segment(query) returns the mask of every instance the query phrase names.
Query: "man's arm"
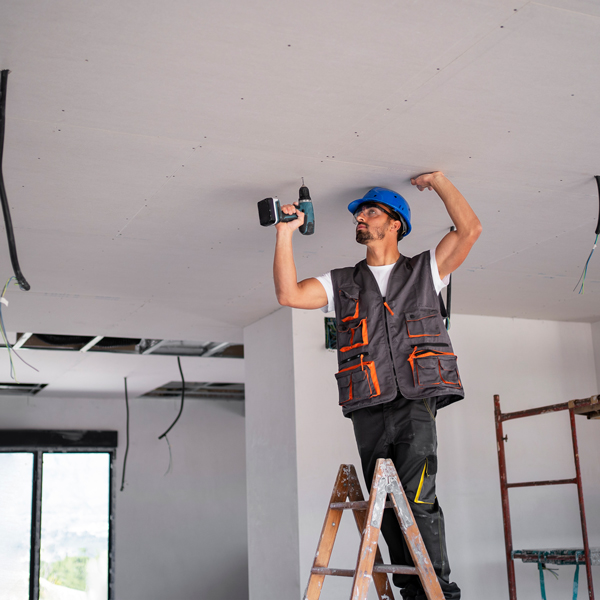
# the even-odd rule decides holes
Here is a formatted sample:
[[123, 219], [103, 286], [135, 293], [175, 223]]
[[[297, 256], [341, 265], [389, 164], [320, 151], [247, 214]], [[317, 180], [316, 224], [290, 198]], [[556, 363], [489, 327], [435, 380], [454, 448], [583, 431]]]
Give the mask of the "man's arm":
[[297, 283], [297, 274], [293, 256], [292, 238], [294, 231], [304, 223], [304, 214], [293, 205], [283, 205], [281, 210], [287, 214], [297, 214], [299, 219], [285, 223], [276, 224], [277, 234], [273, 270], [276, 294], [279, 303], [284, 306], [303, 309], [318, 309], [328, 304], [327, 295], [323, 286], [316, 278], [309, 278]]
[[436, 249], [436, 260], [439, 272], [442, 279], [454, 271], [463, 263], [472, 247], [478, 238], [482, 230], [481, 223], [470, 206], [462, 195], [450, 181], [446, 178], [442, 172], [436, 172], [422, 175], [410, 180], [421, 192], [425, 189], [434, 189], [444, 203], [449, 215], [455, 226], [456, 230], [449, 233], [441, 240]]

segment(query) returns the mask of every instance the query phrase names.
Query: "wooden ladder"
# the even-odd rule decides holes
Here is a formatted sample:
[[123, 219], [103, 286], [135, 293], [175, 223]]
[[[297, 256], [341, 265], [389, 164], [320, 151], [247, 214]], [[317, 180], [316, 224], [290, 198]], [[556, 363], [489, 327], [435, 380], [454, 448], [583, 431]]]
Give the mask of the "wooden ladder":
[[[444, 600], [443, 594], [436, 575], [394, 466], [390, 459], [379, 459], [376, 465], [369, 500], [365, 501], [354, 466], [342, 464], [339, 468], [305, 594], [303, 600], [319, 600], [325, 575], [353, 577], [353, 582], [350, 600], [366, 600], [369, 583], [372, 579], [375, 585], [379, 600], [394, 600], [387, 574], [410, 574], [419, 576], [428, 600]], [[384, 508], [393, 508], [414, 562], [414, 566], [384, 565], [379, 550], [378, 541]], [[352, 509], [361, 539], [356, 569], [329, 568], [329, 562], [343, 511]]]

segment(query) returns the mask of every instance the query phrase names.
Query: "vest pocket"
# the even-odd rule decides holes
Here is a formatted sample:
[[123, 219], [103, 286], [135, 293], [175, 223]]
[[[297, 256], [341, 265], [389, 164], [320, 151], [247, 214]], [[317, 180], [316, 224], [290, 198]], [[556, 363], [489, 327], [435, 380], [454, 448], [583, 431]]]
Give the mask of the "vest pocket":
[[345, 352], [368, 344], [368, 338], [367, 323], [366, 319], [362, 319], [356, 327], [346, 327], [338, 328], [337, 334], [338, 344], [340, 347], [340, 352]]
[[432, 337], [437, 337], [441, 335], [440, 322], [437, 311], [432, 309], [419, 309], [405, 313], [407, 332], [409, 338]]
[[362, 359], [360, 364], [345, 368], [335, 374], [337, 380], [339, 393], [339, 403], [342, 405], [353, 400], [362, 400], [371, 398], [380, 394], [380, 388], [376, 373], [374, 361], [369, 361], [363, 362]]
[[359, 318], [359, 289], [357, 288], [343, 289], [339, 289], [340, 313], [339, 317], [342, 322], [347, 322]]
[[440, 367], [440, 378], [444, 384], [451, 385], [459, 387], [461, 384], [457, 367], [457, 359], [455, 355], [448, 357], [440, 357], [439, 361]]
[[461, 383], [457, 366], [457, 358], [455, 354], [426, 349], [419, 350], [416, 346], [408, 359], [412, 370], [414, 386], [420, 389], [439, 385], [461, 387]]

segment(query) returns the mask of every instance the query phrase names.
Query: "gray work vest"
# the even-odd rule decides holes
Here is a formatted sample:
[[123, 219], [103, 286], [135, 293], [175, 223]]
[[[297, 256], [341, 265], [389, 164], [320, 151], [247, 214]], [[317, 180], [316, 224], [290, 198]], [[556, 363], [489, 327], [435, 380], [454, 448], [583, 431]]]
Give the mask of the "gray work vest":
[[400, 393], [409, 400], [436, 397], [438, 409], [465, 397], [451, 343], [440, 312], [440, 303], [432, 280], [429, 250], [412, 258], [401, 256], [391, 271], [385, 300], [381, 295], [376, 279], [364, 259], [355, 266], [331, 271], [337, 327], [337, 348], [339, 371], [336, 375], [339, 391], [339, 401], [346, 416], [354, 410], [391, 401]]

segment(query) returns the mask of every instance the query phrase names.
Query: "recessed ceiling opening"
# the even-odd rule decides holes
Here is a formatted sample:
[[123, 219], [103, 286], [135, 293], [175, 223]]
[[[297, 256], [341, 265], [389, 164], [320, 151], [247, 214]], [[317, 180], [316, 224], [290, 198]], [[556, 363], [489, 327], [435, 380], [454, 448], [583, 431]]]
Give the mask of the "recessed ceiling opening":
[[[244, 358], [244, 349], [242, 344], [226, 342], [194, 341], [141, 338], [126, 338], [110, 336], [81, 336], [35, 333], [18, 333], [14, 349], [24, 348], [28, 349], [91, 352], [104, 352], [126, 354], [153, 354], [160, 355], [226, 358]], [[2, 343], [0, 347], [5, 347]]]
[[48, 385], [46, 384], [4, 382], [0, 384], [0, 395], [14, 396], [19, 395], [35, 395]]
[[[191, 382], [185, 382], [185, 398], [195, 399], [216, 400], [226, 400], [245, 401], [245, 387], [243, 383]], [[182, 386], [181, 381], [172, 381], [142, 395], [142, 397], [175, 398], [180, 398], [182, 391]]]

